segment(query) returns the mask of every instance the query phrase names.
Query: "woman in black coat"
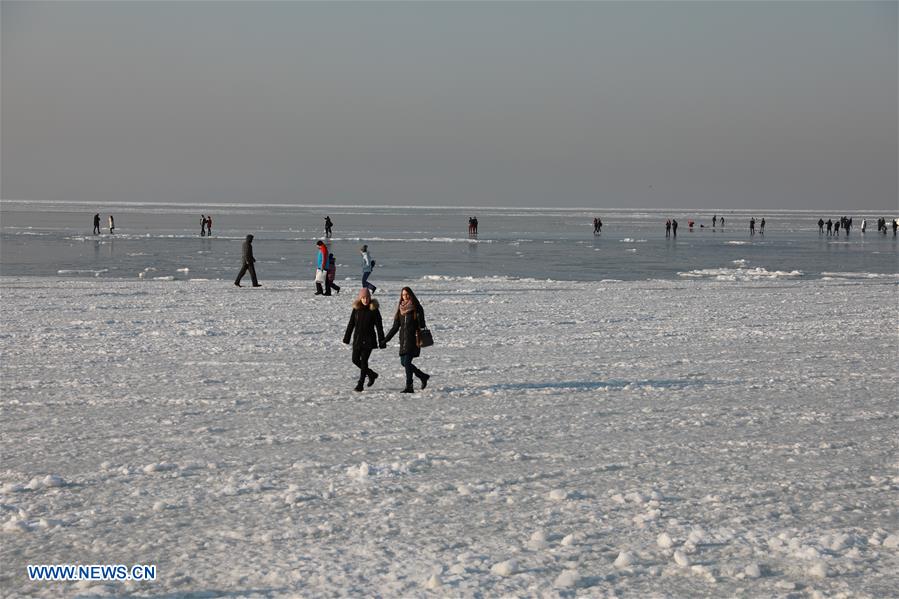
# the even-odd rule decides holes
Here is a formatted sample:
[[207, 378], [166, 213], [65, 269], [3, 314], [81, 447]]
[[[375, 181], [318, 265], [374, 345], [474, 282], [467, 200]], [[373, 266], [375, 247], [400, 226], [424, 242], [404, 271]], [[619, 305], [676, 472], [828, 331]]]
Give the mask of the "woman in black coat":
[[360, 368], [360, 376], [354, 391], [362, 392], [366, 376], [368, 377], [368, 386], [372, 386], [378, 374], [368, 367], [368, 360], [373, 349], [386, 347], [385, 337], [382, 324], [382, 320], [377, 301], [371, 299], [370, 293], [367, 288], [363, 288], [353, 304], [353, 308], [343, 340], [344, 344], [349, 344], [352, 335], [352, 345], [353, 349], [352, 362]]
[[406, 386], [402, 393], [414, 393], [412, 374], [420, 378], [422, 390], [426, 388], [430, 375], [426, 374], [413, 365], [413, 359], [421, 354], [417, 342], [417, 331], [426, 326], [423, 308], [412, 291], [410, 287], [403, 287], [392, 327], [386, 336], [385, 342], [390, 341], [395, 334], [399, 333], [399, 354], [406, 373]]

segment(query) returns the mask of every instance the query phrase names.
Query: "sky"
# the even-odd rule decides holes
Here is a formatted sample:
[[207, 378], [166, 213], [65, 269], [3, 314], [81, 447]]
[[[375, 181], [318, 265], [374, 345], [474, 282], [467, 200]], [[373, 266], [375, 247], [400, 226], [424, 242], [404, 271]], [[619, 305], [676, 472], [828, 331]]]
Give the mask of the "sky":
[[3, 2], [0, 77], [0, 198], [52, 201], [484, 206], [623, 208], [899, 209], [899, 55], [896, 2], [549, 2]]

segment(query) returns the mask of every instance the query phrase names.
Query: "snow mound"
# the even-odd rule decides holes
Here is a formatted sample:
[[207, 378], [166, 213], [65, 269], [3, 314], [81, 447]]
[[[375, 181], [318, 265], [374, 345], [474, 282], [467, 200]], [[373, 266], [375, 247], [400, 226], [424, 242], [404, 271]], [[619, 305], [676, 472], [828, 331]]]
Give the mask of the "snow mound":
[[508, 560], [506, 561], [500, 562], [493, 565], [490, 570], [493, 574], [500, 576], [507, 577], [517, 573], [518, 569], [518, 563], [514, 560]]

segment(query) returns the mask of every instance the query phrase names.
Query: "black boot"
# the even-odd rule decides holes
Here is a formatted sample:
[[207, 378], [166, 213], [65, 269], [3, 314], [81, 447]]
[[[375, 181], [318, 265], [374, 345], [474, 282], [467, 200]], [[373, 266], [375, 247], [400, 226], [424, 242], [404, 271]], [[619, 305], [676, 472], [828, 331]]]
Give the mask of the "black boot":
[[408, 386], [401, 391], [401, 393], [414, 393], [414, 390], [412, 386]]
[[358, 392], [362, 392], [363, 390], [363, 383], [364, 379], [360, 379], [354, 389], [354, 391]]
[[423, 374], [419, 377], [421, 381], [421, 389], [424, 390], [427, 386], [430, 375], [426, 374]]
[[318, 282], [316, 282], [316, 288], [315, 295], [322, 295], [324, 294], [322, 286], [322, 284]]
[[375, 372], [369, 369], [368, 374], [368, 382], [367, 384], [369, 387], [372, 386], [379, 375]]

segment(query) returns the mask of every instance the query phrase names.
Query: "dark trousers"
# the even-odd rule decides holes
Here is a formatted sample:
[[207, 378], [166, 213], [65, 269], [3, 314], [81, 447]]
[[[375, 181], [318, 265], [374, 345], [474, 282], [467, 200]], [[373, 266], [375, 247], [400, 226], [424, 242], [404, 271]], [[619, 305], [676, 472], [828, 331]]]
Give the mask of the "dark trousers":
[[412, 388], [412, 381], [413, 374], [421, 379], [425, 378], [425, 373], [416, 367], [413, 363], [414, 356], [411, 354], [400, 355], [401, 363], [405, 369], [406, 379], [406, 388]]
[[341, 287], [333, 283], [333, 279], [326, 279], [326, 288], [325, 295], [331, 295], [331, 289], [335, 290], [339, 293]]
[[354, 346], [352, 354], [352, 360], [355, 365], [360, 368], [360, 374], [359, 379], [360, 383], [364, 381], [366, 376], [374, 373], [374, 371], [370, 370], [368, 366], [368, 361], [373, 348], [355, 348]]
[[244, 263], [235, 281], [236, 284], [239, 284], [241, 280], [248, 270], [250, 273], [253, 285], [258, 285], [257, 277], [253, 263]]
[[376, 290], [376, 286], [370, 283], [368, 283], [368, 279], [371, 273], [372, 272], [363, 272], [362, 277], [362, 287], [368, 289], [373, 292]]

